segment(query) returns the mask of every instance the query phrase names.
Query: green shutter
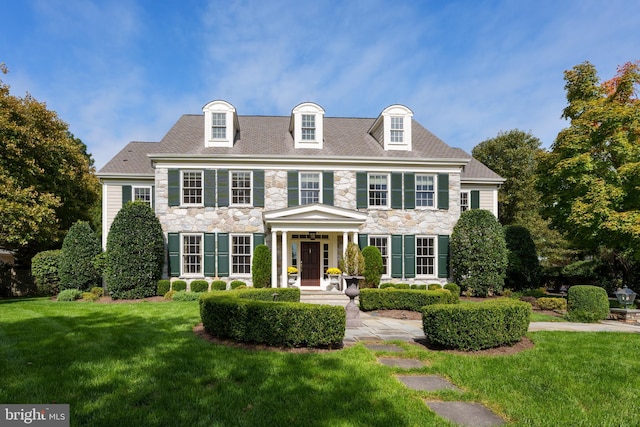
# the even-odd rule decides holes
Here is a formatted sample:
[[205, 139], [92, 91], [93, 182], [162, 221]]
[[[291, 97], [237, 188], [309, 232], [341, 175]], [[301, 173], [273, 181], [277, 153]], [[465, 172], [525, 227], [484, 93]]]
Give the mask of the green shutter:
[[404, 209], [415, 209], [415, 173], [404, 173]]
[[438, 209], [449, 209], [449, 174], [438, 174], [438, 184], [437, 182], [438, 190], [438, 196], [437, 205]]
[[218, 233], [217, 237], [218, 241], [218, 254], [217, 258], [218, 262], [218, 277], [228, 277], [230, 272], [229, 267], [229, 233]]
[[356, 172], [356, 180], [357, 188], [356, 192], [357, 202], [357, 208], [368, 208], [368, 199], [367, 176], [367, 172]]
[[323, 195], [322, 199], [324, 204], [329, 205], [334, 205], [334, 175], [333, 171], [324, 171], [323, 174]]
[[225, 207], [229, 206], [229, 173], [227, 169], [218, 170], [218, 178], [217, 182], [218, 196], [218, 207]]
[[155, 185], [152, 185], [151, 188], [151, 200], [152, 204], [151, 206], [153, 211], [155, 212], [156, 195], [155, 194]]
[[168, 252], [169, 266], [168, 270], [170, 276], [176, 277], [180, 275], [180, 237], [179, 233], [168, 233]]
[[180, 192], [180, 171], [176, 169], [168, 169], [168, 206], [179, 206], [181, 201]]
[[204, 207], [215, 207], [215, 203], [216, 175], [216, 171], [211, 169], [205, 169], [204, 172]]
[[287, 176], [287, 185], [288, 203], [288, 207], [298, 206], [299, 202], [298, 191], [298, 173], [297, 169], [292, 171], [288, 171]]
[[391, 235], [391, 277], [396, 278], [403, 278], [403, 260], [402, 256], [403, 252], [403, 242], [402, 235]]
[[415, 235], [404, 235], [404, 268], [405, 266], [404, 277], [407, 278], [414, 278], [416, 275], [416, 265], [415, 242]]
[[264, 233], [254, 233], [253, 236], [253, 248], [257, 247], [259, 245], [265, 244], [265, 237]]
[[204, 275], [207, 277], [213, 277], [216, 275], [215, 272], [215, 233], [204, 233]]
[[264, 170], [254, 170], [253, 173], [253, 206], [258, 207], [265, 207], [264, 179], [265, 180], [264, 174]]
[[128, 185], [124, 185], [126, 186], [122, 186], [122, 206], [126, 205], [126, 203], [130, 202], [132, 199], [132, 186]]
[[391, 207], [394, 209], [402, 209], [402, 195], [403, 197], [402, 188], [402, 173], [391, 173]]
[[479, 209], [480, 206], [479, 201], [479, 191], [475, 190], [474, 190], [470, 192], [470, 199], [471, 197], [470, 204], [470, 208], [473, 209]]
[[361, 250], [368, 246], [368, 235], [366, 234], [358, 234], [358, 245]]
[[449, 235], [438, 235], [438, 278], [449, 278]]

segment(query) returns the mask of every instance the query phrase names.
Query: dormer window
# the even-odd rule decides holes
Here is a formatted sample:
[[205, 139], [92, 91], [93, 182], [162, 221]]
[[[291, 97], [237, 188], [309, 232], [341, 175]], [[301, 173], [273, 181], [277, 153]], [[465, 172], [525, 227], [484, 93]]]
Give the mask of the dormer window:
[[393, 105], [386, 108], [375, 121], [368, 132], [388, 151], [393, 150], [412, 151], [412, 141], [411, 128], [413, 112], [408, 108], [402, 105]]
[[238, 120], [235, 108], [230, 104], [224, 101], [218, 100], [209, 103], [203, 107], [204, 118], [204, 147], [233, 147], [235, 136], [239, 128]]
[[325, 111], [317, 104], [308, 102], [300, 104], [292, 110], [290, 125], [290, 131], [294, 139], [295, 148], [309, 148], [322, 149], [323, 145], [323, 119]]

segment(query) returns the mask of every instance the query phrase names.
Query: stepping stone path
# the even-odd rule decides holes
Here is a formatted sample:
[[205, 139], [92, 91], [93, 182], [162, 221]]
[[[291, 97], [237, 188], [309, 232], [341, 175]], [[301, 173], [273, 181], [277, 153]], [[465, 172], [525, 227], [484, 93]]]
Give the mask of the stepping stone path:
[[[429, 401], [425, 400], [425, 404], [439, 416], [459, 425], [473, 427], [498, 426], [506, 424], [503, 420], [481, 404], [472, 402], [440, 401]], [[436, 375], [398, 375], [397, 378], [410, 389], [425, 391], [432, 391], [445, 390], [462, 391], [446, 379]], [[398, 367], [406, 369], [419, 368], [425, 366], [421, 361], [412, 359], [379, 357], [378, 361], [387, 366]], [[373, 351], [398, 352], [404, 352], [404, 348], [394, 345], [369, 343], [364, 346]]]

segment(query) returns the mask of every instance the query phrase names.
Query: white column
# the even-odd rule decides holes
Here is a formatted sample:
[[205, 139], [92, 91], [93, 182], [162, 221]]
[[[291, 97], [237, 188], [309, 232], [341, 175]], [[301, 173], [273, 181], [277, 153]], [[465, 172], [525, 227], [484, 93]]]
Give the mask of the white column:
[[272, 249], [272, 254], [271, 277], [271, 287], [273, 288], [277, 287], [277, 263], [278, 247], [277, 232], [273, 230], [271, 235]]
[[346, 251], [347, 246], [348, 242], [348, 234], [347, 232], [343, 232], [343, 253], [340, 255], [344, 256], [344, 254]]
[[359, 243], [358, 240], [358, 232], [356, 231], [357, 232], [353, 232], [353, 239], [352, 241], [357, 244]]
[[288, 258], [288, 253], [287, 232], [283, 230], [282, 235], [282, 260], [281, 273], [282, 271], [281, 278], [281, 287], [287, 287], [287, 283], [288, 277], [287, 278]]

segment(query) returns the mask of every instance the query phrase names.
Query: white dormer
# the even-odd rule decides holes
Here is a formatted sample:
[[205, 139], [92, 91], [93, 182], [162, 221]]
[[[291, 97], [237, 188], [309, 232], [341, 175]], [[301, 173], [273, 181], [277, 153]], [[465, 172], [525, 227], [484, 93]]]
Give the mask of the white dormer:
[[295, 144], [295, 148], [308, 148], [323, 149], [323, 118], [325, 113], [324, 109], [317, 104], [309, 102], [298, 104], [292, 111], [290, 125], [289, 129], [293, 136]]
[[204, 143], [205, 147], [233, 147], [235, 136], [239, 128], [238, 120], [235, 107], [227, 102], [220, 100], [216, 100], [207, 104], [203, 107], [204, 119]]
[[412, 151], [412, 120], [413, 112], [405, 106], [397, 104], [390, 106], [383, 110], [370, 129], [369, 133], [382, 144], [385, 150], [391, 150]]

